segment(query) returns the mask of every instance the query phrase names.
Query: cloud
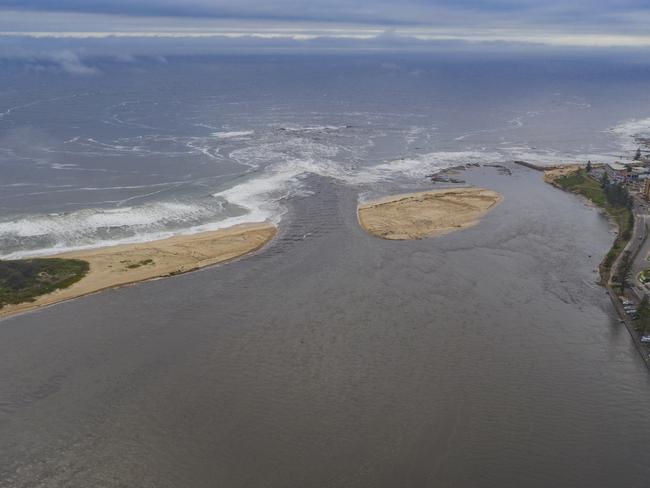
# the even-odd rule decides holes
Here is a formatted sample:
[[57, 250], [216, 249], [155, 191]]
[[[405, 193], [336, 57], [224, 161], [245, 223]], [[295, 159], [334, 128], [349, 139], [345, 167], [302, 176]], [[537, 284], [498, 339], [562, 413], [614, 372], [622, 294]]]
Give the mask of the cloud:
[[548, 27], [555, 25], [601, 27], [610, 28], [614, 27], [646, 29], [650, 8], [646, 0], [521, 0], [318, 0], [61, 0], [0, 0], [0, 10], [78, 13], [128, 17], [151, 17], [296, 22], [323, 22], [365, 24], [384, 26], [398, 25], [463, 26], [469, 27], [487, 23], [492, 27], [505, 27], [514, 23], [521, 25], [544, 25]]
[[[63, 72], [73, 75], [80, 75], [84, 76], [100, 74], [100, 70], [88, 64], [84, 58], [88, 57], [88, 53], [84, 53], [85, 49], [78, 44], [62, 44], [52, 39], [34, 39], [28, 38], [0, 38], [0, 60], [19, 60], [24, 63], [27, 69], [37, 71], [52, 71]], [[109, 54], [118, 61], [118, 55], [123, 53]]]
[[100, 72], [95, 68], [85, 65], [77, 54], [68, 50], [64, 51], [59, 51], [51, 53], [46, 59], [48, 58], [66, 72], [70, 74], [81, 75], [94, 75]]
[[650, 5], [647, 0], [488, 0], [276, 0], [112, 0], [0, 0], [0, 33], [30, 35], [34, 37], [64, 37], [85, 39], [101, 37], [214, 38], [220, 42], [226, 38], [255, 38], [268, 40], [267, 45], [274, 45], [280, 38], [301, 42], [300, 48], [317, 39], [328, 39], [340, 46], [336, 39], [349, 39], [354, 46], [359, 41], [377, 39], [376, 44], [404, 46], [404, 40], [426, 42], [458, 41], [473, 42], [541, 43], [551, 45], [586, 46], [650, 46]]

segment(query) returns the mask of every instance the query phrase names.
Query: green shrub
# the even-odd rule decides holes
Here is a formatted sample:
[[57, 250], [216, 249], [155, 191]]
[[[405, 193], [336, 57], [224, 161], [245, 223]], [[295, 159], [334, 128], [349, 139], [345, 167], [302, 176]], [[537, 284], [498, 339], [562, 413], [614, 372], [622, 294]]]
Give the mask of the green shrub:
[[14, 304], [29, 301], [34, 301], [36, 297], [64, 288], [68, 287], [82, 278], [88, 272], [89, 266], [87, 262], [81, 260], [52, 258], [37, 258], [21, 260], [0, 260], [0, 309], [8, 304]]

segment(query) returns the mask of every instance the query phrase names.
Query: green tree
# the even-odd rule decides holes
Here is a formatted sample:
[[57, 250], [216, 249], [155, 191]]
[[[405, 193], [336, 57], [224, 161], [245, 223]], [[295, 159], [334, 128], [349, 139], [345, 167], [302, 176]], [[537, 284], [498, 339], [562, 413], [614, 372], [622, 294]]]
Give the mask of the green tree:
[[631, 270], [631, 262], [630, 255], [629, 251], [625, 251], [621, 258], [621, 261], [619, 265], [617, 278], [620, 284], [621, 292], [622, 293], [629, 287], [628, 276]]
[[644, 334], [650, 332], [650, 301], [646, 294], [642, 299], [637, 308], [638, 320], [638, 327], [641, 333]]
[[586, 169], [586, 170], [588, 173], [591, 172], [592, 168], [592, 164], [590, 160], [587, 162]]
[[609, 182], [609, 178], [606, 172], [603, 172], [603, 173], [600, 180], [600, 184], [602, 188], [606, 188]]

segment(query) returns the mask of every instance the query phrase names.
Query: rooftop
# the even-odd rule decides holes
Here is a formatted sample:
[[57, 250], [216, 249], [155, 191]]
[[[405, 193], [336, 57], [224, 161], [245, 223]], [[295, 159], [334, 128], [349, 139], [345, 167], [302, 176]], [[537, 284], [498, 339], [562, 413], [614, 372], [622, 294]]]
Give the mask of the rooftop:
[[622, 171], [626, 170], [626, 165], [619, 163], [609, 163], [607, 164], [612, 170], [617, 171]]

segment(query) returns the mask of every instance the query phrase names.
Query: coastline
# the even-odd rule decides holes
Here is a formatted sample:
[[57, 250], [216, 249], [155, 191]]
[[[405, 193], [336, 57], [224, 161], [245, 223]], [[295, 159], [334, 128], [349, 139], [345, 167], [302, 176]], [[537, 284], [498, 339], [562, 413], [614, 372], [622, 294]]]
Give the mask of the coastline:
[[[549, 170], [544, 170], [544, 181], [561, 190], [580, 195], [605, 213], [613, 224], [617, 226], [619, 232], [610, 250], [603, 259], [599, 267], [600, 285], [604, 287], [620, 320], [624, 325], [631, 337], [635, 347], [649, 371], [650, 369], [650, 359], [646, 345], [641, 342], [640, 335], [637, 331], [634, 323], [624, 308], [619, 292], [612, 281], [612, 277], [618, 273], [621, 257], [635, 241], [631, 238], [623, 239], [624, 231], [622, 221], [610, 209], [579, 191], [573, 191], [555, 181], [559, 178], [565, 177], [577, 172], [583, 166], [577, 165], [558, 165]], [[637, 220], [633, 217], [633, 225], [630, 231], [631, 236], [636, 235]], [[638, 249], [632, 254], [636, 255]], [[610, 259], [614, 252], [614, 258]], [[611, 262], [608, 266], [608, 258]]]
[[89, 263], [89, 271], [82, 279], [68, 287], [37, 297], [34, 301], [8, 305], [0, 309], [0, 319], [21, 313], [106, 290], [150, 280], [185, 273], [216, 264], [223, 263], [254, 252], [266, 245], [277, 234], [277, 229], [274, 225], [266, 223], [247, 224], [191, 235], [182, 235], [144, 243], [126, 244], [86, 250], [61, 253], [51, 257], [85, 261]]
[[616, 226], [618, 230], [617, 236], [608, 252], [603, 259], [599, 267], [601, 282], [603, 286], [612, 284], [612, 276], [616, 276], [617, 267], [621, 257], [627, 247], [634, 232], [634, 225], [630, 225], [630, 218], [631, 210], [623, 206], [616, 206], [611, 204], [598, 183], [585, 173], [579, 173], [584, 166], [573, 164], [555, 166], [551, 169], [543, 171], [545, 182], [563, 191], [579, 195], [605, 213], [612, 224]]
[[390, 196], [360, 204], [357, 211], [359, 224], [369, 234], [388, 240], [417, 240], [461, 230], [477, 224], [482, 216], [503, 201], [502, 195], [494, 191], [481, 188], [461, 187]]

